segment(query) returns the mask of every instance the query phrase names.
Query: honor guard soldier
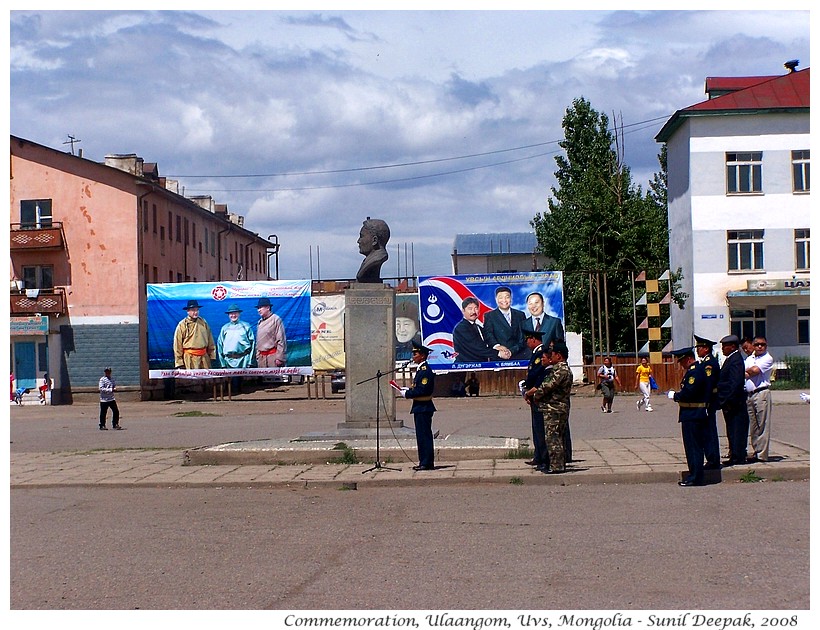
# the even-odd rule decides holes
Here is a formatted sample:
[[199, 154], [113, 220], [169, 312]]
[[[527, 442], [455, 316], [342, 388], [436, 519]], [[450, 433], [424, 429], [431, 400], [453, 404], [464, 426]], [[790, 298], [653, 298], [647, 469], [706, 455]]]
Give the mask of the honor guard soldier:
[[677, 484], [684, 487], [704, 485], [704, 460], [708, 439], [708, 406], [711, 394], [710, 389], [710, 381], [705, 372], [704, 366], [696, 361], [694, 347], [688, 347], [672, 351], [672, 355], [676, 357], [684, 372], [679, 391], [668, 391], [668, 397], [678, 403], [682, 436], [689, 474]]
[[525, 463], [543, 472], [549, 468], [549, 458], [547, 452], [543, 414], [533, 396], [543, 381], [548, 367], [543, 358], [543, 347], [541, 342], [543, 335], [542, 331], [525, 330], [523, 333], [526, 345], [531, 351], [526, 377], [521, 385], [522, 394], [530, 408], [534, 451], [533, 459]]
[[414, 344], [412, 351], [412, 361], [417, 364], [413, 387], [402, 390], [401, 395], [405, 398], [413, 400], [411, 411], [414, 417], [415, 429], [419, 460], [419, 464], [413, 467], [414, 470], [434, 470], [434, 440], [432, 430], [432, 419], [436, 408], [432, 400], [435, 383], [435, 375], [428, 365], [427, 360], [431, 349], [419, 344]]
[[717, 396], [717, 384], [720, 372], [720, 367], [717, 358], [713, 353], [713, 348], [717, 342], [695, 335], [695, 350], [698, 360], [703, 367], [709, 382], [710, 399], [707, 407], [708, 427], [708, 439], [705, 454], [706, 463], [705, 470], [720, 469], [720, 449], [716, 417], [719, 406]]

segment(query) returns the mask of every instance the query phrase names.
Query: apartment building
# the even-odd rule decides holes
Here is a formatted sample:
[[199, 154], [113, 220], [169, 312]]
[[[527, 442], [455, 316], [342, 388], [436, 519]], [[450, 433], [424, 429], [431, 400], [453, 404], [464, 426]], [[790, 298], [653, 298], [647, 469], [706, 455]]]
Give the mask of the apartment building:
[[787, 62], [785, 75], [746, 77], [711, 77], [706, 79], [707, 100], [675, 112], [655, 138], [668, 145], [668, 186], [671, 269], [683, 269], [683, 290], [690, 295], [684, 310], [672, 308], [673, 343], [677, 347], [690, 345], [693, 333], [716, 340], [733, 332], [739, 336], [761, 334], [768, 338], [770, 352], [776, 358], [809, 355], [810, 265], [810, 69], [796, 70], [797, 62]]
[[243, 219], [209, 197], [187, 198], [178, 193], [178, 183], [160, 176], [158, 166], [135, 155], [110, 155], [101, 163], [43, 146], [22, 138], [10, 136], [10, 252], [11, 256], [10, 335], [12, 374], [17, 387], [36, 387], [46, 371], [54, 383], [53, 403], [70, 403], [74, 394], [95, 391], [104, 366], [111, 366], [120, 390], [147, 397], [162, 384], [149, 381], [146, 354], [146, 283], [269, 279], [269, 258], [279, 246], [244, 228]]

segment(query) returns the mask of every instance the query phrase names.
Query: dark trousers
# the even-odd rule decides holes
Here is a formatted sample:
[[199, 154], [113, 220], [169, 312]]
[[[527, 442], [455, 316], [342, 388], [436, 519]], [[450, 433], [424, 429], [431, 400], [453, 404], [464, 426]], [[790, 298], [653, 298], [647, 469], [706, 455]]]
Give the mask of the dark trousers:
[[569, 417], [567, 417], [565, 428], [564, 439], [564, 448], [565, 462], [569, 463], [573, 461], [572, 456], [572, 444], [569, 421]]
[[706, 463], [713, 465], [720, 465], [720, 446], [717, 425], [716, 410], [711, 410], [708, 412], [707, 427], [707, 443], [705, 451]]
[[549, 457], [546, 444], [545, 430], [543, 414], [534, 401], [531, 405], [531, 410], [533, 442], [534, 455], [533, 458], [537, 465], [549, 466]]
[[106, 402], [100, 401], [100, 406], [99, 427], [105, 427], [106, 423], [107, 412], [109, 408], [113, 411], [112, 424], [115, 428], [119, 423], [119, 412], [117, 404], [115, 400]]
[[434, 412], [419, 412], [413, 413], [419, 460], [419, 466], [426, 468], [432, 468], [434, 465], [434, 442], [432, 430], [432, 420]]
[[729, 459], [736, 464], [746, 464], [747, 447], [749, 436], [749, 426], [750, 422], [747, 409], [744, 403], [739, 405], [723, 409], [723, 413], [726, 426], [727, 438], [729, 446]]
[[702, 483], [704, 476], [704, 463], [705, 451], [709, 438], [709, 434], [708, 419], [701, 420], [688, 420], [680, 422], [684, 448], [689, 472], [688, 480], [697, 483]]

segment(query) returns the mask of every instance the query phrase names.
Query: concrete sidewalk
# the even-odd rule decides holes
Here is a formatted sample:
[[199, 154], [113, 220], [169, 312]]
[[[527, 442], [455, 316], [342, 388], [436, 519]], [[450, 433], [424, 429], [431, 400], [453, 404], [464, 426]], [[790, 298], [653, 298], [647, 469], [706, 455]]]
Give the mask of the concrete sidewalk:
[[[433, 471], [412, 471], [413, 461], [401, 460], [398, 453], [381, 450], [382, 466], [374, 469], [375, 459], [358, 458], [362, 463], [349, 464], [337, 463], [341, 456], [338, 451], [327, 452], [326, 463], [289, 464], [285, 463], [239, 463], [216, 465], [185, 465], [191, 451], [165, 450], [125, 450], [49, 453], [11, 453], [11, 488], [75, 486], [140, 487], [200, 487], [204, 486], [309, 487], [324, 485], [345, 488], [379, 485], [399, 485], [457, 483], [514, 483], [564, 485], [585, 484], [675, 482], [686, 468], [679, 439], [669, 438], [609, 439], [579, 440], [573, 444], [573, 461], [564, 475], [546, 475], [534, 470], [521, 459], [494, 458], [486, 459], [460, 459], [458, 453], [443, 447], [438, 450], [437, 468]], [[736, 481], [749, 473], [766, 480], [809, 480], [809, 452], [790, 445], [776, 442], [777, 461], [725, 468], [721, 472], [723, 481]]]
[[[215, 412], [206, 417], [178, 418], [179, 404], [151, 402], [123, 404], [126, 432], [97, 432], [94, 406], [13, 408], [10, 487], [29, 488], [72, 486], [141, 487], [222, 487], [226, 486], [285, 487], [395, 485], [473, 483], [516, 483], [553, 485], [676, 482], [687, 469], [677, 421], [677, 405], [658, 396], [655, 414], [637, 413], [632, 395], [618, 399], [616, 414], [602, 414], [595, 396], [574, 396], [572, 416], [573, 461], [564, 475], [545, 475], [524, 464], [530, 445], [527, 407], [517, 398], [441, 399], [433, 427], [442, 429], [436, 444], [436, 471], [413, 471], [417, 456], [412, 432], [382, 429], [377, 460], [375, 439], [341, 439], [305, 440], [295, 437], [314, 431], [330, 433], [343, 416], [343, 400], [247, 400], [231, 403], [189, 403], [183, 406]], [[770, 480], [806, 480], [810, 470], [808, 405], [800, 404], [796, 392], [776, 392], [772, 461], [721, 469], [724, 482], [754, 477]], [[253, 439], [268, 434], [271, 439]]]

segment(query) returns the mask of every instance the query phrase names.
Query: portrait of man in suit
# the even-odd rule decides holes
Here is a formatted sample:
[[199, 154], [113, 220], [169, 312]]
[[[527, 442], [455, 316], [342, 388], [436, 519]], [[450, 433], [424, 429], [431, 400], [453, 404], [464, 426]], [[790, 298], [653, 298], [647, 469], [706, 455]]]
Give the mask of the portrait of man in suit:
[[487, 362], [493, 360], [489, 357], [492, 352], [486, 341], [482, 327], [478, 322], [479, 310], [479, 301], [471, 296], [464, 299], [461, 304], [463, 317], [456, 325], [453, 331], [453, 347], [456, 354], [455, 363], [464, 363]]
[[546, 313], [544, 309], [544, 298], [542, 294], [538, 292], [532, 292], [527, 297], [527, 306], [529, 313], [522, 325], [522, 330], [537, 331], [542, 332], [542, 342], [546, 348], [551, 341], [565, 341], [565, 336], [563, 326], [560, 319]]
[[525, 345], [522, 330], [522, 325], [526, 318], [525, 312], [512, 307], [512, 290], [506, 286], [499, 286], [495, 292], [495, 297], [497, 308], [486, 313], [484, 317], [484, 335], [488, 345], [497, 355], [497, 360], [510, 360], [529, 359], [530, 350]]

